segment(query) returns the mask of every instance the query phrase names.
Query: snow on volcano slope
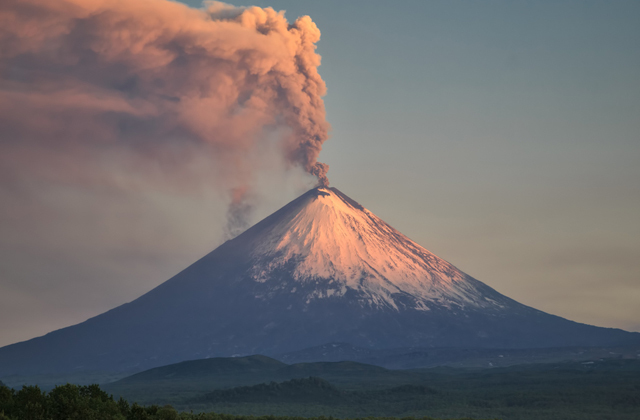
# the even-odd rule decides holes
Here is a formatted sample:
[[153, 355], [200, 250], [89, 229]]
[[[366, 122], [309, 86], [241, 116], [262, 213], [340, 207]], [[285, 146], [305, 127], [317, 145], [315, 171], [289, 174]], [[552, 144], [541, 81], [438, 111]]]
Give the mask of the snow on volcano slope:
[[375, 215], [334, 188], [318, 188], [309, 192], [298, 200], [268, 228], [252, 239], [252, 257], [255, 262], [251, 274], [254, 280], [261, 282], [278, 281], [279, 270], [293, 263], [292, 277], [299, 283], [322, 280], [330, 284], [325, 288], [312, 290], [307, 299], [343, 296], [350, 288], [366, 298], [372, 306], [385, 306], [398, 309], [396, 298], [410, 296], [416, 310], [429, 310], [430, 305], [484, 308], [499, 305], [496, 301], [487, 298], [469, 281], [466, 275], [447, 262], [437, 257], [390, 226]]

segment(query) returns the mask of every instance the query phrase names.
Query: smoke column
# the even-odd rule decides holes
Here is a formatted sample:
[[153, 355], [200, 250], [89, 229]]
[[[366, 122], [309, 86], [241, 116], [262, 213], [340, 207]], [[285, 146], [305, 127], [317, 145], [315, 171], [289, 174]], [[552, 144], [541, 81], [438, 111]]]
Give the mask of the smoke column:
[[156, 159], [179, 167], [187, 150], [207, 153], [222, 186], [233, 196], [233, 205], [245, 209], [243, 198], [256, 174], [250, 155], [254, 160], [266, 142], [278, 138], [275, 144], [286, 167], [299, 167], [318, 178], [319, 185], [327, 185], [327, 165], [316, 161], [329, 130], [322, 98], [327, 88], [317, 71], [321, 57], [314, 51], [321, 32], [307, 15], [289, 24], [282, 12], [255, 7], [240, 8], [216, 2], [206, 2], [202, 10], [165, 0], [1, 0], [0, 5], [0, 182], [6, 183], [26, 172], [80, 182], [97, 182], [94, 170], [107, 153], [118, 152], [149, 160]]

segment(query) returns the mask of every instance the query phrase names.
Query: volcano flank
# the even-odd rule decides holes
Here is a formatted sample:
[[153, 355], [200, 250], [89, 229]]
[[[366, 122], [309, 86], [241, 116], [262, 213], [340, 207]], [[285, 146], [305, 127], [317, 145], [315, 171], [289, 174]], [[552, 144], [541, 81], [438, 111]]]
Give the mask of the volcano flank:
[[421, 247], [335, 188], [315, 188], [299, 197], [232, 240], [228, 241], [174, 277], [137, 299], [79, 324], [0, 349], [0, 375], [22, 375], [84, 371], [129, 372], [186, 360], [223, 356], [259, 354], [274, 356], [332, 342], [340, 342], [371, 349], [402, 347], [509, 348], [532, 348], [578, 346], [613, 346], [640, 343], [640, 334], [576, 323], [523, 305], [499, 293]]

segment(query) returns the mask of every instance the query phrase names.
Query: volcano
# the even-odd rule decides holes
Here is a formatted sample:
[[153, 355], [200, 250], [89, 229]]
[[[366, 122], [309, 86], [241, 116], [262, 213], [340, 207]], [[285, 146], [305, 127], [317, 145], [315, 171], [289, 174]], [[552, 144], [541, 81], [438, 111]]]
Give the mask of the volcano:
[[220, 356], [259, 354], [274, 356], [328, 343], [339, 342], [370, 349], [406, 347], [502, 348], [531, 348], [577, 346], [615, 346], [640, 343], [640, 334], [585, 325], [545, 313], [512, 300], [439, 258], [405, 236], [335, 188], [316, 188], [307, 192], [232, 240], [228, 241], [174, 277], [137, 299], [79, 324], [0, 349], [0, 375], [22, 375], [84, 371], [129, 372], [186, 360]]

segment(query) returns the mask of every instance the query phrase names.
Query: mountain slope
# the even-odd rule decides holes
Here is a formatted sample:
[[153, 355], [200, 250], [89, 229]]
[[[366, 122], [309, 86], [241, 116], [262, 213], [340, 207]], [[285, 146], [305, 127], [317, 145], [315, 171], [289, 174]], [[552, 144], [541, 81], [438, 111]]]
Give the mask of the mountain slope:
[[344, 296], [349, 290], [358, 293], [364, 306], [390, 307], [396, 310], [409, 306], [417, 310], [429, 310], [430, 305], [462, 308], [466, 306], [481, 307], [493, 307], [501, 304], [484, 296], [466, 280], [466, 276], [450, 264], [438, 258], [397, 231], [376, 216], [335, 189], [319, 189], [299, 201], [291, 217], [283, 217], [254, 238], [251, 251], [254, 260], [251, 274], [256, 281], [280, 283], [279, 269], [290, 264], [295, 265], [290, 273], [295, 281], [293, 287], [303, 286], [314, 279], [321, 279], [322, 287], [313, 289], [306, 297], [305, 301], [336, 296]]
[[639, 334], [575, 323], [520, 304], [467, 275], [418, 245], [334, 188], [316, 188], [304, 194], [234, 239], [225, 243], [174, 277], [136, 300], [81, 323], [32, 340], [0, 348], [0, 375], [84, 371], [134, 371], [185, 360], [218, 356], [257, 354], [275, 355], [332, 342], [345, 342], [365, 348], [422, 347], [512, 348], [617, 345], [640, 342]]

